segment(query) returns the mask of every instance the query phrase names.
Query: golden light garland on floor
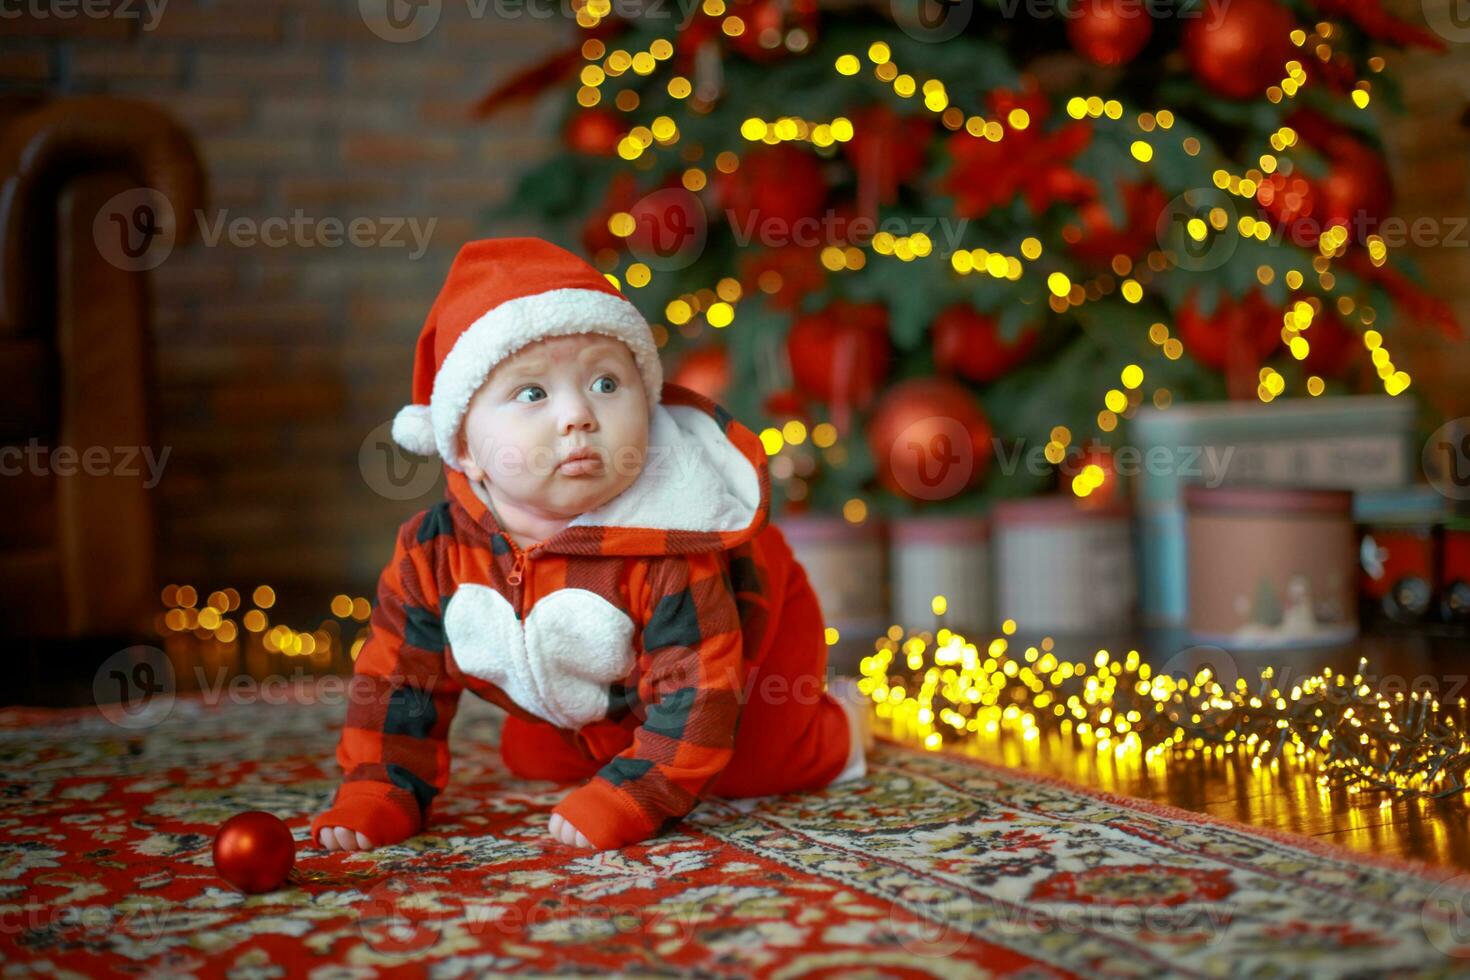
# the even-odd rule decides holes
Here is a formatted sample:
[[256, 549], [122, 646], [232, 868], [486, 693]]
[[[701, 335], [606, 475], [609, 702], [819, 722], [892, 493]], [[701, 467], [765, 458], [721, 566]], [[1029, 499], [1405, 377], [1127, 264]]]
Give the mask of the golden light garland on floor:
[[1321, 789], [1340, 785], [1351, 793], [1378, 789], [1397, 796], [1447, 797], [1467, 791], [1470, 745], [1464, 728], [1465, 700], [1446, 706], [1427, 693], [1384, 695], [1372, 689], [1363, 676], [1366, 658], [1352, 677], [1326, 669], [1282, 690], [1273, 668], [1263, 668], [1253, 680], [1216, 678], [1208, 666], [1185, 678], [1154, 671], [1133, 649], [1121, 658], [1099, 649], [1090, 662], [1061, 658], [1049, 638], [1018, 653], [1011, 651], [1015, 624], [1008, 620], [1001, 635], [982, 647], [947, 629], [909, 633], [894, 625], [862, 662], [859, 689], [874, 701], [876, 714], [933, 749], [983, 733], [1035, 741], [1047, 729], [1103, 754], [1139, 759], [1150, 768], [1205, 757], [1241, 756], [1253, 768], [1293, 765], [1312, 773]]
[[[257, 586], [248, 596], [254, 608], [241, 612], [245, 597], [233, 587], [214, 591], [199, 605], [201, 594], [193, 586], [169, 584], [162, 589], [161, 600], [168, 609], [155, 616], [155, 630], [160, 639], [186, 633], [199, 640], [214, 642], [227, 649], [235, 649], [237, 644], [257, 635], [262, 648], [269, 653], [323, 660], [331, 656], [334, 647], [343, 645], [344, 628], [369, 622], [372, 608], [369, 598], [339, 594], [333, 597], [330, 606], [333, 619], [324, 619], [315, 630], [298, 630], [282, 623], [271, 624], [269, 612], [277, 602], [275, 590], [267, 585]], [[358, 626], [346, 653], [354, 661], [368, 634], [367, 626]]]

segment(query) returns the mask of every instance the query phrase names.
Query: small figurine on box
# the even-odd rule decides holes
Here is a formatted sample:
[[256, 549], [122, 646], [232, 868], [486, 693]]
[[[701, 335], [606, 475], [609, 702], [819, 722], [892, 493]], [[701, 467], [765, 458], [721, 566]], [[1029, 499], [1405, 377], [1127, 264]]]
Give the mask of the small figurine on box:
[[380, 580], [369, 636], [357, 657], [337, 759], [346, 775], [330, 807], [312, 822], [311, 839], [332, 850], [391, 845], [421, 831], [450, 773], [449, 731], [462, 691], [469, 690], [507, 710], [499, 751], [512, 774], [577, 784], [553, 810], [547, 830], [562, 843], [605, 850], [639, 842], [678, 822], [706, 795], [761, 796], [822, 787], [865, 774], [866, 717], [850, 684], [826, 691], [827, 647], [819, 603], [779, 529], [768, 523], [769, 482], [760, 439], [716, 404], [682, 387], [665, 383], [650, 326], [607, 278], [576, 256], [543, 240], [527, 238], [471, 241], [458, 252], [418, 342], [411, 403], [396, 418], [392, 436], [405, 450], [442, 459], [447, 479], [446, 499], [407, 520]]

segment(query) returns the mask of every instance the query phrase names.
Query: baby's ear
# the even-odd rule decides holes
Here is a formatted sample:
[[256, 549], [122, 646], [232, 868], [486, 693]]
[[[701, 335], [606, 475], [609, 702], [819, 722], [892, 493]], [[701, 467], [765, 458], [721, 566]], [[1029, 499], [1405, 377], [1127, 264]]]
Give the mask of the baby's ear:
[[462, 429], [455, 439], [456, 455], [456, 460], [461, 470], [470, 480], [477, 481], [485, 479], [485, 473], [477, 464], [469, 452], [466, 438]]

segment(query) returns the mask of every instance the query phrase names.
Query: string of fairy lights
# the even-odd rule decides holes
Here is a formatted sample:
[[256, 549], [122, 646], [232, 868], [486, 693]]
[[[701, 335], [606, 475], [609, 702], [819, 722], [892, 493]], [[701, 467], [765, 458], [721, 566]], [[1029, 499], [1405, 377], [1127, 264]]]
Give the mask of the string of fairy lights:
[[[297, 630], [283, 623], [271, 623], [271, 612], [276, 602], [276, 591], [269, 585], [259, 585], [245, 597], [233, 587], [212, 591], [201, 604], [199, 591], [190, 585], [168, 584], [159, 595], [165, 609], [155, 616], [154, 629], [159, 637], [186, 636], [218, 644], [225, 650], [237, 650], [241, 641], [256, 637], [266, 653], [310, 659], [313, 666], [323, 666], [331, 661], [334, 651], [343, 648], [354, 661], [368, 635], [366, 624], [371, 616], [371, 604], [367, 598], [338, 594], [330, 602], [331, 619], [323, 619], [313, 630]], [[343, 643], [347, 631], [354, 631], [351, 643]]]
[[[1394, 797], [1447, 797], [1470, 791], [1470, 743], [1465, 698], [1445, 703], [1426, 691], [1383, 693], [1365, 680], [1366, 657], [1351, 676], [1329, 668], [1288, 684], [1271, 666], [1260, 669], [1253, 678], [1217, 676], [1209, 665], [1177, 672], [1155, 671], [1134, 649], [1119, 657], [1102, 648], [1086, 661], [1061, 656], [1051, 636], [1019, 649], [1016, 621], [1007, 618], [998, 635], [981, 645], [948, 628], [907, 630], [896, 624], [874, 641], [874, 652], [861, 660], [858, 689], [871, 700], [875, 716], [890, 723], [895, 734], [933, 751], [980, 738], [1016, 739], [1025, 744], [1051, 732], [1084, 749], [1158, 774], [1173, 760], [1238, 757], [1253, 769], [1294, 770], [1313, 776], [1322, 793], [1339, 786], [1350, 793], [1385, 791], [1385, 806]], [[329, 666], [346, 628], [357, 630], [346, 652], [354, 662], [369, 634], [370, 600], [339, 593], [331, 602], [332, 618], [311, 632], [269, 622], [276, 598], [271, 586], [259, 585], [247, 599], [231, 587], [210, 593], [202, 603], [194, 586], [170, 584], [163, 589], [156, 627], [160, 635], [190, 636], [235, 651], [246, 636], [257, 636], [264, 651], [288, 658], [305, 658], [314, 669]], [[946, 597], [935, 595], [930, 606], [941, 623], [947, 610]], [[837, 630], [826, 629], [826, 643], [838, 642]], [[1069, 437], [1056, 431], [1047, 449]]]
[[[1150, 774], [1159, 774], [1171, 760], [1238, 757], [1255, 770], [1295, 770], [1314, 778], [1321, 793], [1338, 786], [1351, 794], [1383, 790], [1385, 807], [1396, 797], [1447, 797], [1470, 791], [1470, 739], [1466, 727], [1466, 699], [1447, 704], [1425, 691], [1382, 693], [1365, 680], [1366, 657], [1351, 675], [1328, 668], [1289, 684], [1268, 666], [1252, 677], [1221, 678], [1207, 665], [1174, 673], [1154, 671], [1133, 649], [1120, 657], [1099, 649], [1089, 661], [1062, 658], [1050, 637], [1017, 650], [1015, 621], [1005, 620], [1000, 635], [981, 646], [946, 628], [907, 632], [897, 624], [875, 642], [874, 653], [861, 660], [859, 689], [872, 700], [875, 715], [890, 722], [895, 732], [933, 750], [986, 737], [1031, 742], [1050, 732], [1118, 763], [1138, 763]], [[944, 596], [934, 597], [935, 615], [943, 615]]]

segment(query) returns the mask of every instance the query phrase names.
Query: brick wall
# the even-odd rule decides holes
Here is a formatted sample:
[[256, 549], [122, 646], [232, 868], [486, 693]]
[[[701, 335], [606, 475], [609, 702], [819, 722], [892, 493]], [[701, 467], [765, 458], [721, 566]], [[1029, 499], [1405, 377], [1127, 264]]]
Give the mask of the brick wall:
[[[1470, 228], [1459, 224], [1470, 218], [1470, 30], [1464, 30], [1465, 38], [1439, 57], [1416, 51], [1389, 54], [1386, 72], [1401, 84], [1404, 112], [1390, 113], [1380, 108], [1387, 155], [1396, 186], [1395, 213], [1410, 222], [1427, 218], [1442, 224], [1445, 247], [1409, 247], [1405, 251], [1417, 263], [1433, 293], [1453, 303], [1462, 322], [1470, 332]], [[1415, 387], [1439, 418], [1470, 415], [1470, 339], [1456, 343], [1417, 331], [1396, 342], [1393, 355], [1415, 379]], [[1429, 11], [1445, 11], [1459, 0], [1392, 0], [1385, 6], [1405, 20], [1423, 24]]]
[[359, 469], [359, 448], [408, 398], [413, 342], [456, 249], [468, 238], [545, 231], [540, 228], [487, 223], [484, 212], [507, 195], [521, 166], [547, 150], [543, 114], [556, 108], [548, 101], [507, 111], [488, 124], [468, 120], [465, 108], [509, 72], [568, 43], [576, 33], [561, 21], [474, 19], [467, 3], [445, 2], [437, 28], [416, 43], [388, 43], [367, 28], [355, 0], [170, 0], [154, 27], [115, 14], [146, 7], [113, 2], [112, 17], [29, 17], [0, 21], [0, 84], [7, 90], [130, 95], [162, 104], [196, 134], [210, 183], [207, 220], [282, 217], [404, 219], [436, 223], [426, 251], [418, 258], [406, 229], [407, 247], [237, 246], [223, 235], [212, 248], [199, 240], [176, 250], [152, 273], [156, 303], [158, 441], [173, 451], [158, 491], [163, 533], [160, 576], [204, 590], [272, 583], [285, 601], [298, 591], [306, 609], [322, 614], [332, 592], [369, 590], [389, 555], [397, 523], [442, 494], [442, 480], [415, 500], [392, 500], [374, 491]]
[[[398, 218], [438, 222], [426, 253], [411, 260], [405, 248], [192, 246], [176, 251], [156, 272], [159, 441], [173, 450], [159, 498], [164, 535], [161, 576], [206, 590], [269, 583], [318, 612], [332, 591], [367, 591], [389, 553], [396, 523], [440, 494], [437, 484], [415, 500], [394, 500], [374, 491], [359, 469], [359, 448], [407, 399], [411, 346], [455, 248], [469, 237], [543, 231], [535, 227], [487, 226], [483, 210], [506, 197], [517, 169], [548, 149], [540, 116], [555, 107], [547, 102], [505, 113], [490, 124], [471, 123], [463, 112], [473, 99], [517, 67], [565, 44], [575, 35], [561, 21], [474, 19], [467, 3], [444, 2], [436, 30], [415, 43], [388, 43], [366, 27], [355, 0], [169, 0], [161, 18], [147, 30], [136, 18], [30, 17], [0, 21], [0, 86], [10, 90], [129, 94], [163, 103], [197, 134], [211, 183], [209, 219], [282, 216]], [[1460, 123], [1470, 99], [1470, 45], [1459, 44], [1443, 59], [1416, 53], [1392, 55], [1389, 69], [1402, 80], [1408, 112], [1385, 119], [1389, 157], [1399, 185], [1398, 211], [1407, 218], [1470, 216], [1470, 132]], [[1461, 347], [1420, 339], [1394, 350], [1441, 413], [1470, 414], [1470, 360]], [[1434, 284], [1470, 324], [1470, 248], [1410, 249]], [[1416, 0], [1395, 0], [1403, 16], [1423, 21]], [[144, 4], [107, 0], [120, 10], [145, 11]]]

